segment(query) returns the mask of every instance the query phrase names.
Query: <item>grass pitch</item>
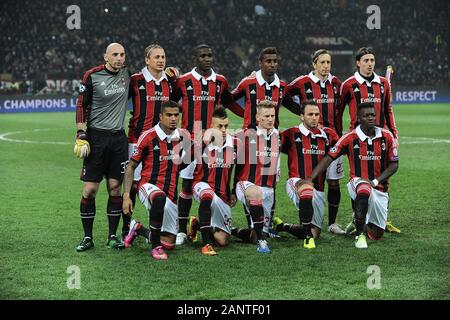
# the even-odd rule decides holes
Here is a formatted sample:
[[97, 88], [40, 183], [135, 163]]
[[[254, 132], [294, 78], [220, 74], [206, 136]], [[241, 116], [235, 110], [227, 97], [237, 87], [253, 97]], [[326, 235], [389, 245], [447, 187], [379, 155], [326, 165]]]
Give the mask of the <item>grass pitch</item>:
[[[113, 251], [105, 247], [107, 231], [106, 202], [106, 189], [103, 182], [96, 201], [97, 212], [94, 228], [95, 249], [82, 253], [75, 252], [75, 248], [82, 239], [82, 228], [79, 215], [79, 202], [82, 184], [79, 178], [81, 163], [72, 153], [75, 128], [75, 114], [69, 113], [0, 114], [0, 221], [2, 233], [0, 256], [0, 299], [215, 299], [219, 300], [238, 299], [450, 299], [449, 255], [450, 207], [450, 104], [434, 104], [430, 105], [399, 105], [394, 107], [400, 135], [400, 170], [391, 178], [390, 217], [401, 230], [401, 234], [386, 234], [379, 242], [370, 241], [368, 250], [356, 250], [352, 239], [323, 232], [316, 250], [308, 251], [302, 247], [302, 242], [287, 234], [282, 234], [282, 239], [270, 239], [271, 255], [257, 254], [255, 245], [243, 244], [234, 237], [229, 248], [217, 248], [218, 257], [207, 257], [200, 255], [200, 247], [189, 244], [169, 252], [169, 261], [154, 261], [149, 254], [149, 246], [141, 239], [129, 250]], [[285, 193], [285, 183], [287, 175], [286, 157], [282, 156], [282, 178], [276, 191], [277, 201], [276, 215], [288, 222], [298, 222], [297, 212]], [[342, 197], [337, 222], [345, 226], [351, 219], [350, 201], [345, 186], [348, 176], [348, 165], [345, 178], [341, 181]], [[299, 118], [284, 110], [281, 114], [281, 124], [284, 129], [299, 124]], [[71, 275], [71, 265], [80, 270], [80, 289], [68, 289], [68, 280]], [[246, 226], [242, 207], [239, 203], [233, 210], [234, 226]], [[370, 266], [379, 266], [381, 288], [369, 289], [373, 274]], [[134, 214], [137, 219], [147, 222], [146, 214], [139, 202]], [[240, 127], [242, 120], [230, 115], [234, 129]], [[198, 205], [194, 201], [191, 214], [197, 214]]]

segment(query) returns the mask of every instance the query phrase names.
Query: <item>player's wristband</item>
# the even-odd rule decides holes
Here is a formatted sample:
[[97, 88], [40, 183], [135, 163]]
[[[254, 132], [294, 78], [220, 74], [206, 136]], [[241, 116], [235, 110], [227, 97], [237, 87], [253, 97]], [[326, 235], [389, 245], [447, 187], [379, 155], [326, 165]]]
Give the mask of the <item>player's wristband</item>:
[[373, 179], [372, 182], [373, 186], [376, 187], [378, 186], [379, 182], [377, 179]]
[[83, 140], [87, 140], [87, 135], [85, 131], [80, 129], [81, 130], [77, 130], [76, 137], [78, 139]]

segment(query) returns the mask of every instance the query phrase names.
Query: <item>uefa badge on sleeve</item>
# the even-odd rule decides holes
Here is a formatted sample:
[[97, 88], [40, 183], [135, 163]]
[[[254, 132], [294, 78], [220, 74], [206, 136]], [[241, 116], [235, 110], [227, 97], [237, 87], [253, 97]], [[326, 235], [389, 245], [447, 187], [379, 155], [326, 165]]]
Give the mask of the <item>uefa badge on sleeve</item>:
[[80, 84], [79, 88], [79, 92], [82, 93], [86, 90], [86, 86], [84, 84]]

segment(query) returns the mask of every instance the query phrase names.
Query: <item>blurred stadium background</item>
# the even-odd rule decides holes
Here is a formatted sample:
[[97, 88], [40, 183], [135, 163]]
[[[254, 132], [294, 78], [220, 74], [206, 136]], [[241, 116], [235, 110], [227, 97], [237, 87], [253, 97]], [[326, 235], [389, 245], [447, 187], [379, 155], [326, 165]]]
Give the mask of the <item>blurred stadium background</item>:
[[[155, 42], [161, 44], [165, 49], [169, 65], [175, 66], [186, 72], [191, 69], [191, 53], [194, 46], [201, 43], [208, 43], [214, 50], [216, 62], [215, 70], [227, 76], [231, 86], [235, 86], [243, 77], [257, 68], [257, 57], [260, 50], [267, 46], [276, 46], [281, 57], [279, 73], [281, 78], [289, 82], [299, 75], [309, 72], [312, 52], [319, 48], [328, 48], [333, 54], [333, 73], [343, 81], [354, 72], [354, 52], [361, 46], [372, 46], [376, 52], [377, 73], [383, 75], [387, 64], [392, 64], [396, 72], [394, 90], [444, 90], [450, 86], [449, 52], [450, 26], [448, 19], [450, 12], [450, 3], [446, 1], [331, 0], [305, 1], [286, 0], [282, 1], [266, 0], [227, 1], [209, 0], [184, 1], [180, 0], [157, 0], [111, 1], [95, 0], [59, 1], [3, 0], [0, 5], [0, 26], [2, 31], [0, 51], [0, 94], [76, 94], [80, 78], [85, 70], [102, 62], [102, 55], [106, 46], [112, 42], [121, 42], [126, 49], [128, 65], [132, 71], [140, 70], [144, 64], [143, 53], [146, 46]], [[74, 4], [80, 7], [81, 13], [81, 29], [68, 30], [66, 22], [70, 15], [66, 13], [66, 8]], [[381, 28], [370, 30], [365, 26], [370, 15], [365, 10], [373, 3], [381, 8]], [[439, 91], [435, 99], [444, 94]]]
[[[0, 224], [3, 234], [0, 256], [0, 299], [265, 299], [450, 299], [448, 245], [450, 201], [448, 195], [450, 176], [450, 126], [449, 19], [450, 1], [380, 1], [332, 0], [328, 1], [260, 0], [231, 1], [209, 0], [60, 1], [2, 0], [0, 4], [0, 167]], [[229, 248], [220, 250], [218, 260], [200, 256], [199, 249], [190, 245], [175, 250], [166, 265], [151, 261], [146, 243], [139, 242], [134, 249], [113, 253], [104, 247], [106, 193], [103, 184], [98, 196], [98, 211], [94, 229], [96, 248], [85, 255], [74, 252], [81, 232], [78, 209], [81, 183], [78, 179], [81, 162], [72, 155], [75, 124], [75, 106], [79, 81], [84, 71], [103, 62], [102, 55], [107, 44], [116, 41], [123, 43], [127, 51], [127, 63], [134, 72], [142, 68], [144, 48], [155, 41], [165, 48], [169, 65], [178, 67], [183, 72], [191, 70], [191, 48], [200, 43], [207, 43], [214, 49], [216, 63], [215, 70], [226, 75], [232, 88], [246, 75], [258, 68], [257, 57], [260, 48], [276, 45], [281, 56], [279, 76], [287, 82], [310, 71], [310, 54], [318, 48], [328, 48], [333, 54], [332, 73], [344, 80], [354, 72], [354, 53], [360, 46], [371, 46], [376, 50], [377, 73], [383, 75], [387, 64], [393, 64], [395, 71], [393, 85], [394, 110], [400, 134], [400, 170], [392, 179], [391, 199], [392, 219], [403, 230], [400, 235], [387, 234], [383, 240], [370, 243], [367, 252], [356, 252], [351, 239], [323, 233], [316, 252], [306, 252], [293, 237], [286, 235], [271, 242], [272, 254], [266, 257], [257, 256], [254, 246], [247, 246], [234, 239]], [[298, 216], [281, 186], [277, 191], [277, 214], [289, 222], [297, 222]], [[81, 10], [81, 30], [70, 30], [66, 28], [67, 6], [77, 4]], [[374, 3], [381, 8], [381, 29], [368, 30], [366, 8]], [[81, 268], [81, 290], [68, 290], [66, 269], [73, 264]], [[370, 265], [380, 266], [382, 274], [381, 290], [369, 290], [366, 284], [370, 275], [366, 271]], [[343, 196], [337, 222], [345, 225], [350, 219], [351, 211], [345, 184], [341, 183]], [[282, 127], [297, 125], [298, 119], [282, 109]], [[246, 224], [240, 206], [233, 209], [233, 219], [238, 227]], [[136, 217], [146, 221], [144, 209], [140, 205], [136, 210]], [[286, 162], [283, 157], [282, 182], [287, 177]], [[232, 115], [233, 128], [240, 127], [240, 120]], [[42, 111], [72, 111], [35, 114]], [[195, 202], [190, 213], [198, 213]], [[349, 123], [347, 111], [343, 124]]]

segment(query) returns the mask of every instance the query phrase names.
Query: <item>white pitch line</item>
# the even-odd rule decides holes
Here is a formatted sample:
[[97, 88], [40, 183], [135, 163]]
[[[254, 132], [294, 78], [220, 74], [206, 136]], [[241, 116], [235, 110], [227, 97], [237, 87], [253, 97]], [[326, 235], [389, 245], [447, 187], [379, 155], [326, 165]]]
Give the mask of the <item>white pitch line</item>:
[[[450, 143], [450, 140], [440, 139], [431, 138], [427, 137], [400, 137], [399, 142], [400, 140], [400, 146], [403, 144], [415, 144], [434, 143]], [[403, 140], [406, 139], [407, 141]]]
[[[34, 130], [18, 131], [8, 132], [0, 134], [0, 140], [4, 141], [20, 143], [37, 144], [43, 144], [66, 145], [71, 145], [73, 142], [67, 142], [45, 141], [38, 141], [18, 139], [7, 138], [11, 135], [24, 133], [31, 132], [38, 132], [54, 130], [59, 130], [57, 129], [32, 129]], [[445, 143], [450, 144], [450, 140], [442, 139], [438, 139], [426, 137], [400, 137], [400, 145], [405, 144], [413, 144], [436, 143]]]
[[43, 131], [58, 130], [56, 129], [35, 129], [31, 130], [21, 131], [8, 132], [0, 134], [0, 140], [11, 142], [21, 143], [36, 144], [46, 144], [65, 145], [69, 145], [73, 143], [65, 142], [45, 141], [38, 141], [28, 140], [16, 139], [6, 138], [9, 136], [14, 134], [18, 134], [30, 132], [39, 132]]

